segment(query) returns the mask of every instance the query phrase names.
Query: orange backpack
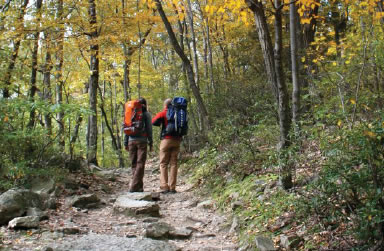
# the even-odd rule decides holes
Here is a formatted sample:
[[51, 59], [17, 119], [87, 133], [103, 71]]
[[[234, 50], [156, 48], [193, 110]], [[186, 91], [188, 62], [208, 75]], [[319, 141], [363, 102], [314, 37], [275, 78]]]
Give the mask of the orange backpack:
[[124, 133], [129, 136], [139, 136], [144, 135], [144, 119], [142, 105], [138, 100], [132, 100], [134, 101], [130, 101], [126, 102], [125, 106], [124, 123]]

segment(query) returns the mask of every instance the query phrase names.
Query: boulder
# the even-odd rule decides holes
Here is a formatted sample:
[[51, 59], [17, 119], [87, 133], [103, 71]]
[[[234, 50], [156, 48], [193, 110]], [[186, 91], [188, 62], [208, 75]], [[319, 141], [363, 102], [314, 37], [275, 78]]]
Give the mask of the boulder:
[[145, 228], [145, 237], [156, 239], [186, 239], [190, 238], [192, 234], [192, 230], [184, 228], [175, 228], [172, 226], [166, 223], [162, 222], [156, 222], [158, 223], [153, 223], [149, 225]]
[[58, 204], [56, 198], [53, 196], [52, 196], [48, 198], [45, 203], [46, 207], [46, 208], [51, 209], [56, 209], [58, 208]]
[[40, 195], [36, 193], [29, 190], [21, 189], [11, 189], [0, 195], [0, 225], [7, 224], [11, 220], [17, 217], [24, 215], [29, 207], [34, 207], [44, 209], [44, 205], [43, 200]]
[[9, 222], [8, 226], [9, 228], [18, 229], [22, 229], [37, 228], [39, 225], [40, 220], [39, 217], [35, 216], [26, 216], [24, 217], [19, 217], [15, 218]]
[[201, 202], [196, 206], [199, 208], [209, 209], [213, 207], [213, 202], [212, 200], [209, 200]]
[[67, 178], [63, 180], [63, 182], [64, 188], [69, 189], [76, 190], [80, 188], [80, 185], [74, 180]]
[[256, 236], [255, 239], [256, 248], [261, 251], [272, 251], [276, 250], [274, 246], [274, 244], [272, 240], [266, 237], [262, 236]]
[[103, 170], [101, 171], [100, 171], [96, 173], [97, 175], [102, 177], [107, 180], [113, 182], [115, 182], [117, 179], [116, 171], [114, 170]]
[[138, 200], [134, 200], [127, 198], [124, 196], [118, 198], [114, 204], [113, 208], [115, 213], [118, 214], [122, 214], [126, 216], [147, 216], [158, 217], [160, 216], [159, 212], [160, 208], [159, 205], [154, 202]]
[[94, 194], [84, 194], [86, 195], [75, 196], [68, 198], [66, 202], [66, 205], [69, 207], [88, 208], [86, 209], [94, 208], [98, 207], [100, 204], [100, 199]]
[[153, 223], [149, 225], [145, 228], [145, 237], [155, 239], [168, 239], [169, 233], [170, 231], [174, 229], [173, 227], [166, 223], [162, 222], [156, 222], [158, 223]]
[[38, 178], [34, 180], [33, 179], [31, 186], [31, 191], [32, 191], [39, 194], [50, 194], [54, 192], [55, 191], [56, 185], [55, 181], [52, 179], [46, 179]]
[[49, 219], [49, 217], [47, 213], [38, 208], [32, 207], [34, 208], [28, 208], [27, 211], [27, 216], [34, 216], [38, 217], [40, 221]]
[[287, 250], [296, 250], [296, 249], [302, 240], [302, 238], [296, 235], [288, 235], [290, 236], [285, 235], [281, 235], [280, 238], [280, 242], [281, 246]]

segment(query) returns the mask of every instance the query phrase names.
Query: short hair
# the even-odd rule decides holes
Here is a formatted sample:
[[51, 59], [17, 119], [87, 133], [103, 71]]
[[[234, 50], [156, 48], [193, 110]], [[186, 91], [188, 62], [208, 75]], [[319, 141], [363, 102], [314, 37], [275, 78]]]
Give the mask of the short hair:
[[145, 98], [140, 98], [139, 101], [140, 103], [146, 106], [147, 104], [147, 102]]
[[168, 107], [172, 102], [172, 99], [168, 98], [164, 101], [164, 106]]

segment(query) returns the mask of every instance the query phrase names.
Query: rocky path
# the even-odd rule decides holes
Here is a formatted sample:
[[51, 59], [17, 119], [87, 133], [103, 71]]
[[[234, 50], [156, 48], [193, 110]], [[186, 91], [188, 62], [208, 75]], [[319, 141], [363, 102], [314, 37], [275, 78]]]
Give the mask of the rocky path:
[[[93, 179], [89, 177], [88, 182], [80, 181], [78, 176], [71, 182], [73, 187], [64, 184], [59, 197], [59, 207], [55, 210], [47, 210], [49, 219], [41, 221], [38, 228], [20, 230], [16, 230], [3, 226], [1, 230], [2, 246], [3, 250], [128, 250], [136, 251], [165, 250], [211, 251], [222, 250], [230, 251], [238, 249], [235, 239], [229, 232], [231, 221], [215, 211], [213, 203], [206, 198], [198, 198], [192, 187], [185, 182], [185, 178], [180, 175], [176, 194], [159, 194], [159, 184], [158, 161], [150, 160], [147, 165], [144, 181], [144, 193], [127, 193], [130, 176], [130, 170], [126, 169], [113, 170], [106, 172], [102, 172]], [[68, 206], [69, 196], [94, 193], [102, 202], [97, 208], [87, 209], [82, 206], [76, 207]], [[122, 208], [121, 203], [135, 208], [132, 212]], [[142, 209], [139, 207], [149, 205], [151, 209]]]

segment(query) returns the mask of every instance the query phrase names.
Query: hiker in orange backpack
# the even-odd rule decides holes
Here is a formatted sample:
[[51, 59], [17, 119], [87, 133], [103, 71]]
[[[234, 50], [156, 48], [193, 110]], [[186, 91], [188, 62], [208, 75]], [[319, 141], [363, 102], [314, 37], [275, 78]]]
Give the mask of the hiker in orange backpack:
[[147, 102], [143, 97], [138, 100], [130, 101], [125, 104], [124, 129], [125, 134], [124, 143], [125, 148], [129, 153], [132, 165], [132, 177], [130, 185], [129, 192], [143, 192], [143, 182], [145, 165], [147, 154], [147, 148], [149, 144], [149, 150], [152, 151], [153, 142], [152, 139], [152, 133], [151, 114], [147, 110]]
[[[178, 156], [182, 139], [182, 136], [186, 135], [187, 131], [187, 111], [186, 113], [187, 101], [181, 97], [176, 97], [173, 99], [166, 99], [164, 102], [164, 109], [155, 116], [152, 121], [152, 125], [157, 126], [161, 126], [161, 132], [160, 139], [161, 137], [160, 150], [160, 185], [161, 193], [176, 193], [176, 189], [178, 166]], [[170, 171], [169, 184], [168, 181], [168, 166], [170, 163]], [[179, 117], [182, 118], [180, 121]]]

